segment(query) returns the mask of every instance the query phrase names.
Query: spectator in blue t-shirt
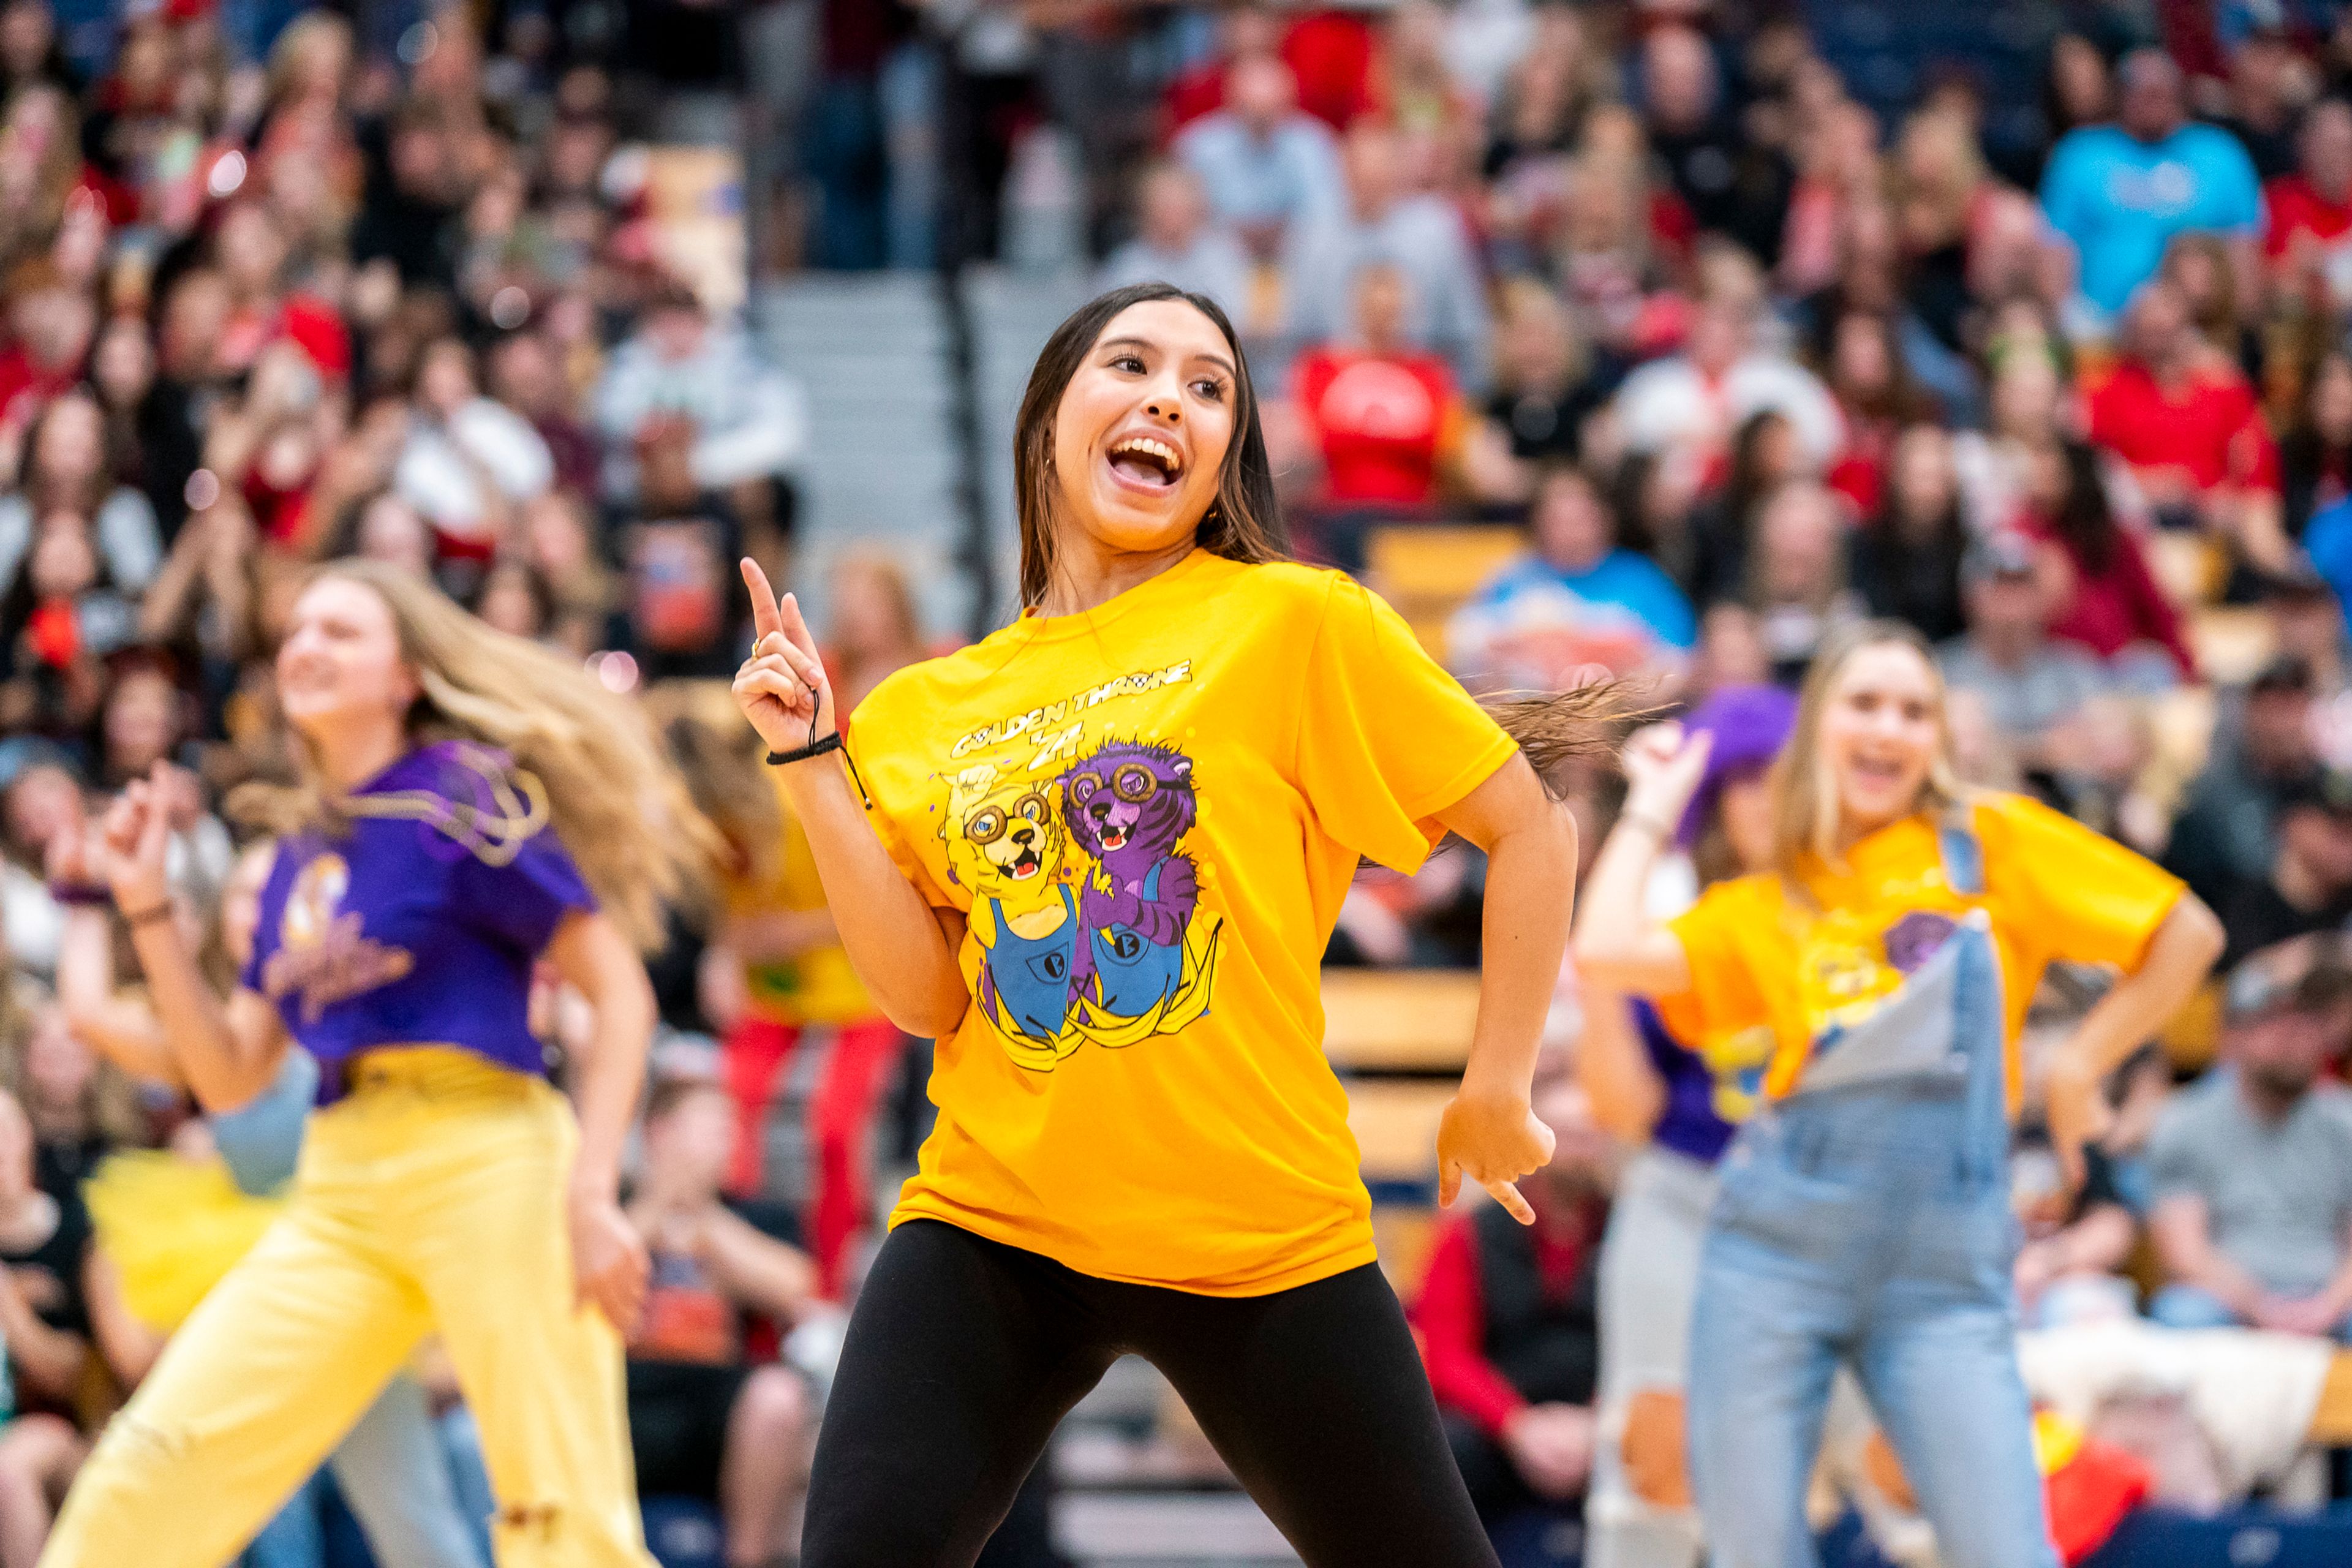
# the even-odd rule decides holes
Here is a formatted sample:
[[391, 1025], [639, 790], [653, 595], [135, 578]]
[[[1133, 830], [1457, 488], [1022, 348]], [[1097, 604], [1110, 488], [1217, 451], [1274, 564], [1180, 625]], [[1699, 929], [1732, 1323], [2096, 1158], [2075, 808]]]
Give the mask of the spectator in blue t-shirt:
[[2253, 277], [2251, 247], [2262, 221], [2261, 194], [2256, 171], [2241, 143], [2225, 130], [2186, 121], [2180, 71], [2162, 51], [2145, 48], [2127, 57], [2120, 68], [2121, 108], [2117, 124], [2080, 127], [2060, 140], [2044, 174], [2041, 201], [2051, 225], [2073, 242], [2079, 253], [2081, 291], [2100, 310], [2114, 315], [2158, 268], [2168, 242], [2183, 231], [2214, 231], [2247, 247], [2241, 276]]
[[1262, 258], [1276, 255], [1292, 226], [1338, 206], [1342, 179], [1339, 149], [1329, 128], [1297, 108], [1296, 80], [1289, 68], [1276, 58], [1253, 57], [1237, 60], [1226, 74], [1225, 106], [1188, 126], [1173, 142], [1172, 155], [1200, 176], [1216, 218], [1235, 229], [1252, 251]]
[[1538, 481], [1531, 510], [1532, 548], [1500, 569], [1457, 614], [1448, 630], [1449, 650], [1456, 671], [1486, 683], [1549, 690], [1568, 686], [1587, 665], [1603, 665], [1619, 677], [1678, 665], [1696, 639], [1696, 621], [1688, 600], [1654, 560], [1623, 546], [1617, 520], [1587, 475], [1573, 467], [1549, 468]]

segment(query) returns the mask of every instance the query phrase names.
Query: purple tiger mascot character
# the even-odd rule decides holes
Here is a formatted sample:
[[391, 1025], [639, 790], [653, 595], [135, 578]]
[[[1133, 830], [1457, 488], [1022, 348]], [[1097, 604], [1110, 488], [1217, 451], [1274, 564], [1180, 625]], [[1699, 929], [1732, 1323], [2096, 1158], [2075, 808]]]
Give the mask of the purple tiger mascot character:
[[1113, 741], [1075, 763], [1060, 779], [1064, 816], [1073, 841], [1097, 863], [1080, 898], [1081, 922], [1089, 935], [1081, 951], [1077, 994], [1105, 1015], [1139, 1017], [1177, 989], [1183, 972], [1183, 940], [1197, 901], [1198, 884], [1194, 863], [1176, 847], [1197, 816], [1190, 759], [1173, 748], [1144, 742]]

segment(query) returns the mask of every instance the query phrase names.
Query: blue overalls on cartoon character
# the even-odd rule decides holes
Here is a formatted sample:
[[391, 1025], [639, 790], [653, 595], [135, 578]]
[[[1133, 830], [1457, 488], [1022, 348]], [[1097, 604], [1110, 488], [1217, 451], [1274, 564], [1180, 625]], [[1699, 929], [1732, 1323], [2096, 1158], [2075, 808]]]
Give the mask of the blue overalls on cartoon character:
[[[1150, 1010], [1178, 987], [1181, 978], [1183, 957], [1181, 929], [1174, 942], [1154, 942], [1130, 924], [1116, 923], [1090, 932], [1097, 994], [1101, 1009], [1120, 1017], [1136, 1017]], [[1142, 880], [1140, 894], [1145, 905], [1159, 903], [1162, 871], [1171, 861], [1152, 865]]]
[[[1958, 920], [1916, 912], [1888, 933], [1889, 959], [1910, 973], [1872, 1016], [1823, 1039], [1793, 1092], [1757, 1110], [1724, 1156], [1721, 1192], [1709, 1221], [1694, 1308], [1688, 1406], [1692, 1479], [1717, 1568], [1811, 1568], [1819, 1560], [1804, 1507], [1835, 1366], [1851, 1363], [1929, 1521], [1945, 1568], [2056, 1568], [2032, 1439], [2032, 1410], [2016, 1361], [2012, 1270], [2019, 1234], [2010, 1202], [2002, 979], [1987, 915], [1977, 910]], [[1983, 892], [1980, 845], [1968, 827], [1947, 825], [1941, 836], [1946, 880], [1963, 895]]]
[[1016, 933], [1000, 900], [992, 897], [986, 901], [995, 931], [995, 941], [985, 948], [983, 973], [999, 1011], [1024, 1034], [1044, 1041], [1057, 1037], [1066, 1022], [1071, 1001], [1071, 976], [1076, 956], [1079, 923], [1076, 899], [1066, 883], [1058, 889], [1065, 917], [1051, 933], [1032, 939]]

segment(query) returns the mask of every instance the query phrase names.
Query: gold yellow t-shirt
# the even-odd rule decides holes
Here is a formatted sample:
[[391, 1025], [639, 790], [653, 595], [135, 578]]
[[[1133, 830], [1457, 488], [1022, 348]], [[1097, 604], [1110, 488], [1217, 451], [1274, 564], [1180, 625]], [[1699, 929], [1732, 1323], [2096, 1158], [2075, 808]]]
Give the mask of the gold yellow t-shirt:
[[[782, 1024], [837, 1026], [877, 1016], [877, 1012], [841, 945], [832, 941], [788, 957], [746, 961], [743, 969], [747, 1005], [761, 1016]], [[720, 889], [723, 907], [730, 917], [742, 918], [777, 911], [804, 912], [826, 908], [826, 900], [805, 833], [782, 796], [780, 775], [775, 775], [782, 826], [781, 850], [772, 873], [761, 879], [730, 878]]]
[[1436, 820], [1512, 754], [1510, 739], [1421, 647], [1393, 610], [1341, 574], [1289, 564], [1244, 565], [1200, 552], [1085, 616], [1024, 618], [979, 644], [892, 675], [859, 708], [847, 742], [875, 828], [896, 862], [931, 905], [969, 914], [961, 963], [974, 1001], [952, 1037], [940, 1041], [929, 1094], [940, 1115], [893, 1216], [937, 1218], [1097, 1277], [1222, 1295], [1255, 1295], [1306, 1283], [1373, 1260], [1373, 1241], [1345, 1094], [1322, 1053], [1318, 962], [1360, 858], [1412, 870], [1443, 835]]
[[1948, 880], [1937, 822], [1922, 814], [1888, 826], [1853, 846], [1841, 870], [1809, 857], [1801, 879], [1811, 900], [1791, 899], [1778, 875], [1758, 875], [1716, 884], [1670, 925], [1684, 945], [1693, 978], [1689, 992], [1658, 1001], [1661, 1014], [1680, 1037], [1702, 1041], [1728, 1114], [1739, 1110], [1738, 1085], [1766, 1098], [1784, 1094], [1796, 1085], [1816, 1043], [1828, 1030], [1853, 1026], [1876, 1009], [1953, 930], [1957, 916], [1979, 907], [1988, 912], [2002, 973], [2011, 1105], [2021, 1088], [2016, 1040], [2045, 965], [2056, 960], [2133, 967], [2182, 892], [2182, 883], [2137, 854], [2036, 802], [2012, 795], [1985, 794], [1965, 806], [1980, 853], [1982, 892], [1963, 894]]

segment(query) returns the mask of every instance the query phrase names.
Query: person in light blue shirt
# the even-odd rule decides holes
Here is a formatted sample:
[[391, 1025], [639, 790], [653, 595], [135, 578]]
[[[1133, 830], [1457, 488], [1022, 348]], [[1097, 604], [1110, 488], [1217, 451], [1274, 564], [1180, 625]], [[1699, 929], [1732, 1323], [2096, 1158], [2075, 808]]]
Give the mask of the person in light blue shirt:
[[2156, 273], [2169, 241], [2183, 231], [2210, 231], [2250, 243], [2262, 225], [2259, 177], [2242, 145], [2227, 131], [2186, 120], [2179, 70], [2161, 50], [2144, 49], [2128, 56], [2120, 67], [2121, 110], [2117, 124], [2081, 127], [2060, 139], [2045, 174], [2040, 198], [2048, 221], [2077, 247], [2082, 293], [2108, 316], [2119, 312], [2140, 284]]
[[1248, 57], [1235, 62], [1226, 76], [1225, 106], [1191, 124], [1176, 137], [1171, 150], [1175, 157], [1200, 176], [1217, 218], [1237, 229], [1245, 242], [1260, 256], [1275, 255], [1290, 226], [1337, 206], [1342, 184], [1338, 148], [1331, 132], [1320, 121], [1297, 109], [1297, 84], [1289, 68], [1275, 58]]
[[1139, 182], [1138, 199], [1139, 235], [1108, 257], [1097, 275], [1097, 292], [1142, 282], [1165, 281], [1212, 299], [1247, 332], [1251, 259], [1231, 228], [1213, 220], [1199, 175], [1181, 163], [1167, 159], [1152, 165]]
[[1564, 465], [1549, 468], [1538, 481], [1530, 514], [1531, 549], [1507, 563], [1472, 596], [1447, 627], [1449, 660], [1458, 675], [1481, 686], [1552, 689], [1570, 684], [1589, 665], [1603, 665], [1619, 677], [1679, 668], [1696, 638], [1696, 618], [1688, 599], [1654, 561], [1621, 544], [1617, 520], [1583, 471]]

